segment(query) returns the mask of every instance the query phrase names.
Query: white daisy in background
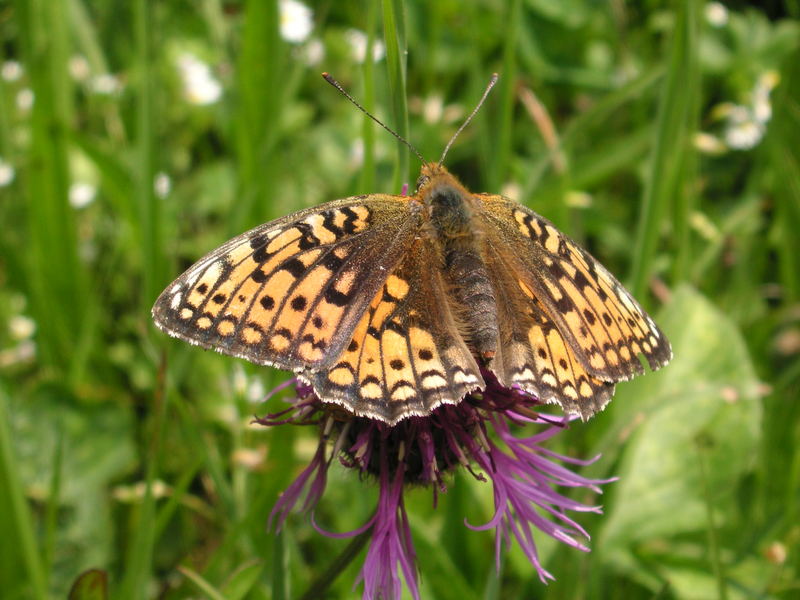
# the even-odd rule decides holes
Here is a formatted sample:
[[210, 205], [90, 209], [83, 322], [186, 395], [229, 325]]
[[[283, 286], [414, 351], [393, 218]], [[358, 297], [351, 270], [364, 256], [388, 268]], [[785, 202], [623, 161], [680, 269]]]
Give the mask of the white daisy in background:
[[4, 187], [9, 185], [14, 180], [15, 176], [15, 170], [12, 165], [0, 158], [0, 187]]
[[752, 112], [748, 107], [740, 105], [731, 105], [727, 113], [727, 122], [724, 137], [726, 143], [730, 148], [740, 150], [747, 150], [752, 148], [760, 142], [765, 132], [765, 128], [764, 124], [756, 120]]
[[762, 123], [766, 123], [771, 119], [772, 113], [770, 98], [771, 91], [779, 84], [780, 77], [777, 71], [771, 70], [762, 74], [757, 81], [753, 94], [753, 114], [756, 120]]
[[313, 38], [303, 45], [300, 52], [301, 57], [307, 66], [315, 66], [322, 62], [325, 55], [325, 48], [323, 43], [319, 39]]
[[303, 43], [309, 36], [313, 27], [313, 14], [310, 8], [296, 0], [281, 0], [279, 5], [280, 17], [280, 33], [283, 39], [291, 43]]
[[748, 150], [756, 146], [763, 138], [772, 115], [772, 109], [770, 99], [771, 92], [779, 84], [779, 74], [775, 71], [767, 71], [760, 76], [751, 94], [751, 103], [747, 105], [736, 104], [729, 102], [720, 103], [712, 109], [712, 120], [724, 120], [725, 125], [721, 140], [710, 134], [702, 132], [696, 135], [694, 141], [695, 145], [700, 151], [710, 154], [718, 154], [722, 153], [720, 146], [723, 142], [728, 149], [739, 150]]
[[361, 137], [354, 139], [351, 145], [349, 153], [349, 164], [352, 170], [355, 170], [363, 166], [365, 154], [363, 139]]
[[115, 95], [122, 91], [122, 84], [119, 78], [113, 74], [105, 73], [93, 77], [90, 82], [90, 87], [93, 92], [102, 95]]
[[68, 197], [70, 205], [76, 209], [80, 209], [86, 207], [95, 199], [97, 190], [96, 186], [87, 182], [73, 182], [69, 188]]
[[190, 53], [186, 52], [179, 57], [177, 62], [179, 71], [184, 85], [184, 94], [189, 102], [196, 105], [205, 105], [212, 104], [218, 101], [222, 94], [222, 86], [213, 74], [209, 65]]
[[728, 23], [728, 10], [721, 2], [710, 2], [705, 5], [705, 18], [709, 24], [715, 27], [722, 27]]
[[12, 338], [18, 341], [22, 341], [32, 337], [36, 330], [36, 324], [34, 320], [29, 317], [22, 315], [13, 315], [9, 321], [9, 332]]
[[752, 105], [748, 107], [736, 105], [731, 108], [727, 115], [728, 124], [725, 135], [726, 141], [731, 148], [738, 149], [749, 149], [759, 143], [766, 131], [766, 126], [772, 115], [772, 110], [770, 100], [770, 94], [779, 82], [779, 74], [775, 71], [767, 71], [760, 76], [754, 88], [752, 95]]
[[9, 60], [4, 62], [0, 68], [0, 74], [5, 81], [10, 82], [18, 81], [21, 77], [24, 70], [19, 62], [14, 60]]
[[154, 191], [157, 197], [162, 199], [168, 196], [172, 188], [171, 178], [165, 172], [158, 172], [154, 179]]
[[[362, 64], [366, 58], [368, 35], [362, 31], [355, 29], [348, 29], [345, 33], [345, 38], [351, 46], [354, 60]], [[373, 44], [372, 51], [373, 61], [377, 62], [385, 56], [385, 47], [382, 41], [376, 39]]]
[[82, 55], [73, 55], [68, 62], [68, 71], [75, 81], [85, 81], [89, 78], [91, 70], [87, 59]]
[[17, 93], [16, 98], [16, 104], [18, 109], [23, 112], [29, 112], [33, 106], [35, 100], [35, 96], [33, 91], [28, 88], [24, 88]]
[[245, 373], [244, 369], [237, 365], [233, 373], [232, 380], [232, 386], [236, 394], [244, 396], [251, 402], [263, 402], [266, 394], [263, 383], [258, 376], [254, 376], [250, 377]]

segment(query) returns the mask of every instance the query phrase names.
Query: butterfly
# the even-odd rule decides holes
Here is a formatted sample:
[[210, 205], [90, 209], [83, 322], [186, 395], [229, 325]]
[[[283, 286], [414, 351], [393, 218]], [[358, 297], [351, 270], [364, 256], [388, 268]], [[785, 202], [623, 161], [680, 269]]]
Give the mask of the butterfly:
[[424, 162], [413, 195], [368, 194], [332, 201], [254, 228], [206, 255], [168, 286], [151, 310], [156, 325], [171, 336], [256, 363], [293, 371], [324, 402], [339, 405], [354, 414], [394, 424], [409, 416], [425, 416], [441, 405], [458, 403], [468, 394], [486, 388], [485, 372], [490, 372], [503, 387], [517, 387], [584, 419], [602, 409], [611, 399], [616, 383], [644, 372], [640, 355], [654, 371], [670, 361], [673, 352], [665, 336], [627, 290], [595, 259], [543, 217], [519, 203], [499, 195], [469, 192], [441, 163]]

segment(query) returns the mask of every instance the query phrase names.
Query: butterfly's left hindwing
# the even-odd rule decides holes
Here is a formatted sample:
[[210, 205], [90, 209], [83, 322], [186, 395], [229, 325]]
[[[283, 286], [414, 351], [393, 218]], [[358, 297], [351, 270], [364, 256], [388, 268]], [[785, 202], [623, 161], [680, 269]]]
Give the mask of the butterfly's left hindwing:
[[188, 342], [262, 364], [272, 365], [297, 371], [323, 368], [341, 353], [371, 300], [404, 252], [421, 224], [406, 197], [375, 194], [336, 201], [302, 211], [254, 229], [231, 240], [196, 263], [164, 291], [153, 307], [153, 319], [161, 329]]
[[507, 254], [486, 252], [486, 267], [491, 277], [497, 299], [497, 316], [499, 327], [499, 337], [496, 354], [491, 363], [491, 368], [500, 383], [506, 387], [519, 386], [544, 402], [559, 403], [567, 412], [587, 418], [601, 409], [611, 400], [615, 384], [596, 378], [577, 357], [566, 337], [548, 315], [544, 306], [524, 283], [521, 275], [514, 267]]
[[412, 242], [400, 263], [390, 272], [381, 289], [377, 290], [352, 335], [350, 342], [329, 368], [306, 375], [321, 398], [344, 405], [357, 414], [379, 419], [392, 424], [410, 415], [425, 416], [442, 404], [457, 404], [469, 392], [485, 385], [476, 361], [459, 332], [442, 276], [439, 257], [431, 240], [423, 235]]

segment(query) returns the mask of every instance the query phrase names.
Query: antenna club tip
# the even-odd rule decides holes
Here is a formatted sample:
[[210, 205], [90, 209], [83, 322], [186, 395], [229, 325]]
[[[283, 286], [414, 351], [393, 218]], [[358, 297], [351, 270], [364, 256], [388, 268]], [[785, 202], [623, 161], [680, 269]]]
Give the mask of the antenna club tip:
[[322, 77], [327, 79], [331, 75], [327, 72], [323, 72], [321, 73]]

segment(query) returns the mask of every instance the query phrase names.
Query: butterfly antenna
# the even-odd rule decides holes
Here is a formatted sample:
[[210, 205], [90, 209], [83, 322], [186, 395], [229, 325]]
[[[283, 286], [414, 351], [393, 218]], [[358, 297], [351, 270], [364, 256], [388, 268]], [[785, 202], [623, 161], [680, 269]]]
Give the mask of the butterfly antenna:
[[485, 101], [498, 79], [498, 74], [494, 73], [491, 78], [489, 83], [480, 100], [476, 106], [468, 117], [451, 138], [446, 146], [438, 163], [438, 166], [441, 166], [450, 148], [455, 140], [471, 121], [477, 113]]
[[342, 85], [327, 72], [323, 72], [322, 75], [324, 79], [334, 87], [360, 110], [392, 135], [411, 149], [424, 165], [425, 160], [415, 147], [397, 133], [382, 122], [368, 111], [361, 105], [344, 89]]

